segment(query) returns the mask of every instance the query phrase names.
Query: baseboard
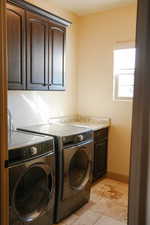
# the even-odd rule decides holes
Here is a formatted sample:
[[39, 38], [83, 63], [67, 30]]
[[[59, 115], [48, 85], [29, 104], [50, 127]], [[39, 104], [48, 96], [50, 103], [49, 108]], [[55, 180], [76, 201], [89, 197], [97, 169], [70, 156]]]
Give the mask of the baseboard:
[[121, 182], [128, 183], [129, 183], [129, 176], [124, 175], [111, 172], [108, 172], [106, 176], [108, 178], [110, 178]]

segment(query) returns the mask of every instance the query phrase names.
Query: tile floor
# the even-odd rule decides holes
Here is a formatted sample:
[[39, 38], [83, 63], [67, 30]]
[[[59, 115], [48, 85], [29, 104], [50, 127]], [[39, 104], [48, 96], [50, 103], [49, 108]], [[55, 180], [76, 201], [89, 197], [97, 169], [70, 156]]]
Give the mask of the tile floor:
[[88, 203], [69, 217], [57, 225], [126, 225], [127, 223], [127, 218], [128, 196], [128, 185], [117, 181], [106, 178], [93, 185], [92, 189], [91, 194], [90, 202]]

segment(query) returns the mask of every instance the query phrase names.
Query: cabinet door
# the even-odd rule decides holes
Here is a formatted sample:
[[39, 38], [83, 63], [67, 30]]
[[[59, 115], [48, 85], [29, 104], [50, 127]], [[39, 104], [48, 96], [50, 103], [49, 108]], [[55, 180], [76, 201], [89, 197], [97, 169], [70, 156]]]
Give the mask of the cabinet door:
[[65, 55], [65, 28], [60, 27], [54, 24], [50, 24], [49, 27], [48, 31], [49, 41], [49, 89], [52, 90], [64, 90], [64, 73]]
[[32, 13], [28, 12], [27, 13], [27, 89], [36, 90], [48, 90], [48, 24], [46, 20], [44, 18]]
[[25, 14], [24, 10], [20, 8], [10, 4], [7, 4], [7, 34], [8, 54], [8, 87], [10, 90], [17, 89], [25, 89], [26, 84], [25, 79], [26, 75], [25, 66]]
[[106, 173], [107, 167], [107, 141], [104, 141], [98, 144], [95, 144], [94, 149], [94, 177], [96, 178], [100, 177]]

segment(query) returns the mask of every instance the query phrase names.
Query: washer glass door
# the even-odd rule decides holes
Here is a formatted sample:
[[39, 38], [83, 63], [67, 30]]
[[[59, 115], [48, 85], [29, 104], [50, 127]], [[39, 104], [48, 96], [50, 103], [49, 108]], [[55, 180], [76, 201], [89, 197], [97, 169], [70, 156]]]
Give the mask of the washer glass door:
[[83, 189], [86, 184], [87, 183], [89, 179], [90, 167], [90, 162], [89, 158], [87, 154], [84, 150], [85, 147], [83, 147], [83, 149], [81, 148], [77, 151], [76, 152], [73, 156], [70, 162], [69, 171], [69, 178], [71, 187], [77, 190], [79, 190]]
[[13, 197], [13, 202], [15, 210], [18, 216], [23, 222], [32, 221], [41, 215], [45, 212], [49, 204], [52, 186], [52, 176], [48, 174], [44, 168], [44, 166], [36, 165], [31, 167], [26, 171], [26, 172], [18, 181], [14, 190]]

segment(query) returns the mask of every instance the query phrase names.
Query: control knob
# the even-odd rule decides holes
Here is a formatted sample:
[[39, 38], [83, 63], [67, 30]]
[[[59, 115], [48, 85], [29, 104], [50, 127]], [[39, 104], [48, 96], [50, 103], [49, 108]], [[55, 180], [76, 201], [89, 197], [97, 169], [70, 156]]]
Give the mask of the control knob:
[[84, 141], [84, 136], [82, 135], [77, 135], [75, 139], [76, 142], [80, 142]]
[[33, 155], [37, 154], [38, 150], [37, 147], [33, 146], [30, 148], [30, 152], [32, 156]]

